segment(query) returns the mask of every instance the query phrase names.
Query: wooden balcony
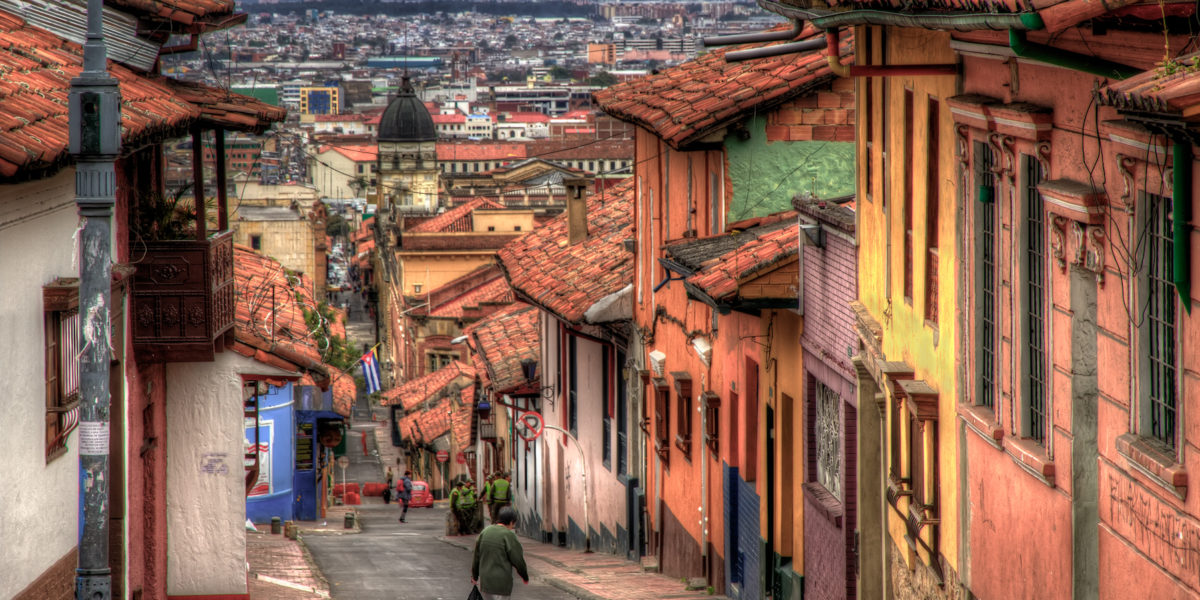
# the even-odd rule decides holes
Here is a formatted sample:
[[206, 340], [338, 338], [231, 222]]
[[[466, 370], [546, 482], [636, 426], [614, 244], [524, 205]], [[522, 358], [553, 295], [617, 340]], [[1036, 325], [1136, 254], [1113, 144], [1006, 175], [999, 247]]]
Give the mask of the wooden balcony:
[[139, 360], [154, 362], [204, 362], [213, 360], [216, 352], [223, 344], [223, 336], [233, 329], [236, 307], [234, 276], [232, 231], [220, 231], [200, 241], [195, 239], [145, 242], [145, 255], [137, 264], [132, 293], [132, 341]]

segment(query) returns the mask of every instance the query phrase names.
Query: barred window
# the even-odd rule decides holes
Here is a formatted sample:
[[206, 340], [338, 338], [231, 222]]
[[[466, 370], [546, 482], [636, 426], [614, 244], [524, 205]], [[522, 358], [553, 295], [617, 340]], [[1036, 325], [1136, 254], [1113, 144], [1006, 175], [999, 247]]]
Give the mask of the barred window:
[[1176, 422], [1177, 400], [1176, 377], [1176, 298], [1172, 283], [1173, 263], [1173, 224], [1170, 199], [1163, 196], [1147, 194], [1146, 226], [1148, 235], [1145, 321], [1148, 328], [1144, 353], [1148, 369], [1147, 389], [1144, 395], [1149, 402], [1149, 435], [1172, 447], [1176, 446]]
[[691, 392], [692, 388], [690, 375], [686, 372], [675, 372], [671, 374], [675, 380], [677, 417], [676, 422], [676, 433], [675, 444], [681, 451], [685, 458], [690, 458], [692, 413], [692, 405]]
[[995, 408], [997, 324], [997, 298], [995, 286], [996, 272], [996, 209], [994, 201], [994, 155], [991, 147], [986, 142], [974, 142], [976, 196], [977, 234], [976, 238], [977, 338], [977, 392], [976, 403], [991, 408]]
[[1026, 294], [1028, 306], [1026, 321], [1027, 342], [1026, 346], [1025, 385], [1026, 436], [1040, 443], [1045, 441], [1048, 420], [1047, 397], [1046, 298], [1044, 201], [1037, 187], [1043, 177], [1041, 163], [1030, 156], [1025, 156], [1026, 250]]
[[840, 398], [832, 389], [820, 382], [816, 382], [814, 395], [812, 402], [815, 412], [813, 437], [816, 447], [816, 481], [826, 488], [838, 501], [842, 500], [841, 474], [842, 470], [841, 450], [842, 440], [842, 427], [840, 411]]
[[78, 358], [81, 340], [80, 317], [77, 306], [62, 310], [46, 310], [44, 314], [45, 338], [44, 342], [46, 407], [45, 422], [45, 452], [47, 461], [65, 453], [67, 437], [78, 423], [80, 398], [80, 379]]

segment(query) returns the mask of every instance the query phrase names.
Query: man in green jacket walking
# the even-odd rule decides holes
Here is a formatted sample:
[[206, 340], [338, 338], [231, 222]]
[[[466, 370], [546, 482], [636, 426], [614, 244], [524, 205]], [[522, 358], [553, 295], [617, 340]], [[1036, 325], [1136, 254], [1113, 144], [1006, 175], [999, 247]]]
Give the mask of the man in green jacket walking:
[[497, 522], [483, 530], [476, 540], [472, 568], [472, 582], [477, 584], [484, 600], [507, 600], [511, 597], [514, 580], [512, 574], [513, 568], [527, 585], [529, 578], [521, 544], [514, 531], [516, 519], [515, 511], [509, 506], [505, 506], [498, 512]]

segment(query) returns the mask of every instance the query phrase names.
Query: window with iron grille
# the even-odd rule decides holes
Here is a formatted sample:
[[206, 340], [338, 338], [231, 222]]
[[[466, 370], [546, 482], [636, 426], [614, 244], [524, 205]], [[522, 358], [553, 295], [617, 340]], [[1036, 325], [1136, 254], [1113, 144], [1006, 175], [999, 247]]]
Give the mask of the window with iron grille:
[[923, 506], [929, 503], [925, 493], [925, 484], [927, 476], [925, 469], [924, 444], [921, 422], [914, 414], [909, 421], [910, 428], [909, 432], [911, 488], [913, 492], [913, 503], [918, 506]]
[[1026, 295], [1028, 306], [1026, 313], [1026, 332], [1027, 336], [1025, 374], [1025, 409], [1026, 415], [1025, 436], [1041, 443], [1045, 441], [1048, 420], [1047, 393], [1046, 304], [1045, 237], [1044, 201], [1037, 187], [1043, 177], [1042, 168], [1039, 161], [1030, 156], [1024, 156], [1025, 169], [1026, 239]]
[[577, 354], [577, 338], [573, 335], [568, 335], [568, 404], [567, 408], [568, 426], [570, 433], [578, 439], [577, 428], [578, 424], [577, 413], [577, 390], [578, 374], [577, 369], [578, 365]]
[[67, 437], [78, 423], [80, 396], [79, 354], [81, 341], [80, 318], [77, 306], [60, 310], [46, 310], [44, 316], [45, 400], [46, 404], [45, 425], [45, 457], [49, 461], [65, 453]]
[[890, 473], [892, 478], [898, 481], [904, 479], [902, 467], [902, 445], [901, 447], [903, 422], [900, 398], [895, 397], [891, 404], [890, 435], [889, 445], [890, 447]]
[[995, 286], [996, 272], [996, 207], [994, 201], [994, 156], [991, 146], [984, 142], [974, 142], [975, 179], [977, 200], [976, 207], [977, 222], [976, 249], [976, 287], [978, 292], [976, 305], [977, 339], [977, 391], [976, 404], [995, 409], [996, 366], [995, 356], [997, 341], [997, 298]]
[[815, 448], [815, 472], [811, 474], [811, 478], [823, 486], [840, 501], [842, 500], [842, 427], [840, 409], [841, 400], [833, 390], [818, 380], [813, 387], [813, 394], [810, 399], [812, 411], [810, 438]]
[[612, 434], [613, 400], [611, 393], [610, 353], [610, 348], [606, 346], [601, 350], [601, 362], [602, 434], [602, 463], [606, 468], [611, 469], [612, 446]]
[[702, 402], [705, 412], [705, 442], [710, 450], [715, 454], [719, 452], [720, 412], [720, 397], [715, 392], [707, 391], [702, 394]]
[[618, 349], [616, 354], [617, 386], [615, 402], [616, 402], [617, 444], [616, 452], [617, 472], [621, 475], [627, 474], [628, 468], [627, 460], [628, 448], [627, 436], [628, 426], [628, 386], [624, 367], [626, 359], [626, 353]]
[[1151, 436], [1171, 447], [1176, 447], [1176, 423], [1177, 401], [1176, 374], [1176, 297], [1172, 282], [1173, 268], [1173, 224], [1170, 199], [1165, 196], [1146, 194], [1146, 226], [1148, 238], [1147, 252], [1146, 299], [1145, 320], [1148, 330], [1145, 336], [1146, 347], [1143, 354], [1148, 372], [1143, 396], [1148, 400], [1149, 431]]

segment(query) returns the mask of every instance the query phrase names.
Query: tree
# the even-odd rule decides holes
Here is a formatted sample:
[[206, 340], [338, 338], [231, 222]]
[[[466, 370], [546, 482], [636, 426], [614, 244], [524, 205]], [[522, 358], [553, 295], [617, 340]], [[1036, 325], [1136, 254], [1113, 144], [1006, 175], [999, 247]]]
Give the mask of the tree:
[[617, 83], [617, 78], [607, 71], [602, 71], [588, 79], [587, 84], [594, 86], [607, 87]]
[[557, 80], [571, 79], [571, 72], [559, 65], [555, 65], [550, 69], [549, 73], [552, 79]]
[[519, 40], [515, 34], [509, 33], [504, 39], [504, 43], [505, 47], [511, 49], [519, 43]]
[[329, 215], [326, 221], [326, 233], [334, 238], [349, 236], [349, 225], [344, 218], [339, 214], [334, 213]]

